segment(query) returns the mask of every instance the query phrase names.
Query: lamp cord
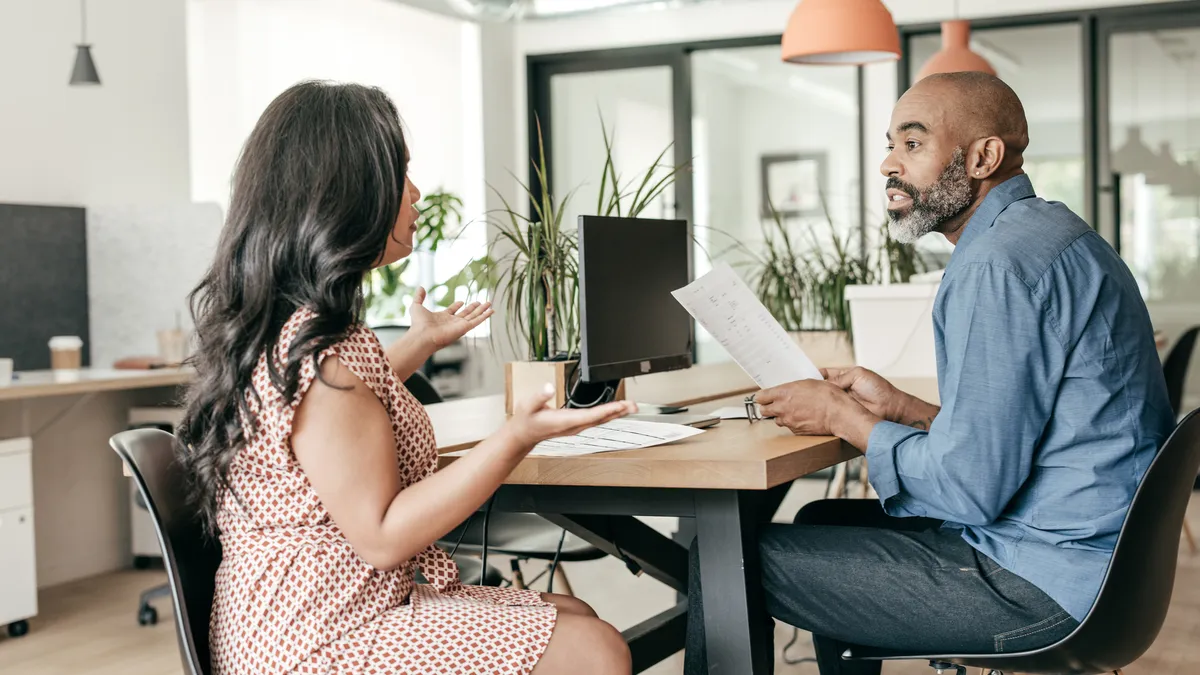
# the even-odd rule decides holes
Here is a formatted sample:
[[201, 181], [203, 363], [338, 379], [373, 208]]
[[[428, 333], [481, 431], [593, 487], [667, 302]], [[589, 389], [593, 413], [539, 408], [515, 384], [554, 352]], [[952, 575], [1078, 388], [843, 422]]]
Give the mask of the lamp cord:
[[86, 33], [86, 0], [80, 0], [81, 8], [81, 44], [87, 44]]

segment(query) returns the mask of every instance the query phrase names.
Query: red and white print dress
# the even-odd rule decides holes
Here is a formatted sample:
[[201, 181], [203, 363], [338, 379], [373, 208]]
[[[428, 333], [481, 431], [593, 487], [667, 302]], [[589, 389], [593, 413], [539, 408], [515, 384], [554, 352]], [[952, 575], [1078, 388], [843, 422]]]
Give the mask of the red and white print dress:
[[[210, 639], [214, 675], [267, 675], [288, 673], [380, 675], [456, 674], [506, 675], [528, 674], [545, 651], [556, 621], [556, 609], [533, 591], [459, 585], [458, 568], [445, 552], [433, 545], [396, 570], [378, 570], [360, 559], [326, 511], [290, 449], [293, 414], [316, 374], [314, 363], [303, 364], [299, 394], [287, 403], [269, 382], [265, 353], [256, 368], [252, 382], [262, 404], [250, 403], [258, 418], [258, 430], [236, 457], [229, 471], [229, 482], [236, 496], [223, 495], [217, 515], [224, 558], [217, 573]], [[321, 356], [334, 355], [374, 391], [390, 414], [397, 450], [397, 468], [406, 487], [432, 474], [437, 464], [436, 445], [429, 417], [391, 369], [375, 333], [362, 326]], [[280, 359], [311, 312], [302, 308], [285, 324], [275, 352]], [[415, 585], [413, 575], [418, 566], [429, 584]]]

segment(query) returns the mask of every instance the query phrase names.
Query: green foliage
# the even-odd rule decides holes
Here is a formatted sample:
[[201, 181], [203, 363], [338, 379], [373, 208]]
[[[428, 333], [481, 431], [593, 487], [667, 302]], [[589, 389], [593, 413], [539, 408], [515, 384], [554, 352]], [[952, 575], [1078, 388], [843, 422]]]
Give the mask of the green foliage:
[[[498, 233], [489, 244], [487, 255], [469, 264], [459, 281], [468, 282], [472, 288], [492, 290], [495, 304], [504, 309], [506, 320], [505, 332], [511, 346], [522, 340], [527, 347], [527, 359], [535, 361], [547, 360], [563, 352], [574, 353], [579, 349], [579, 304], [578, 239], [574, 223], [564, 223], [564, 215], [577, 187], [559, 201], [551, 192], [540, 121], [537, 126], [538, 155], [533, 162], [536, 191], [517, 179], [531, 208], [530, 215], [510, 204], [497, 189], [491, 188], [504, 205], [488, 220]], [[597, 215], [637, 217], [673, 182], [682, 167], [665, 167], [661, 162], [669, 148], [663, 151], [645, 173], [623, 185], [613, 159], [613, 140], [601, 117], [606, 155], [597, 205]]]
[[[371, 323], [394, 321], [405, 316], [417, 287], [406, 282], [405, 277], [413, 260], [409, 257], [388, 266], [371, 270], [364, 278], [364, 289], [366, 318]], [[456, 194], [439, 190], [424, 196], [418, 206], [420, 214], [416, 222], [417, 230], [414, 236], [414, 252], [435, 252], [441, 244], [456, 237], [463, 225], [462, 200]], [[439, 306], [446, 307], [453, 303], [459, 289], [467, 286], [463, 281], [465, 273], [461, 272], [427, 290], [429, 295]]]
[[735, 246], [749, 258], [749, 282], [759, 299], [787, 331], [834, 330], [852, 332], [848, 302], [845, 298], [845, 290], [848, 285], [881, 283], [884, 278], [896, 283], [906, 283], [913, 274], [927, 271], [928, 265], [913, 245], [900, 244], [888, 237], [886, 221], [877, 233], [877, 249], [863, 251], [858, 231], [841, 232], [825, 212], [823, 237], [818, 235], [818, 226], [811, 222], [790, 226], [773, 207], [772, 219], [763, 226], [763, 244], [761, 254], [739, 243]]

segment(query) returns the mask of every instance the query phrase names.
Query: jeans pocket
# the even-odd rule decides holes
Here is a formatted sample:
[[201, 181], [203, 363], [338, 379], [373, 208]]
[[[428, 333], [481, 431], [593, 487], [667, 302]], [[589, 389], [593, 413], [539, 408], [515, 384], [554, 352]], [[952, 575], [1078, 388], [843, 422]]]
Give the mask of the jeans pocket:
[[1017, 652], [1041, 647], [1052, 643], [1068, 634], [1078, 624], [1067, 611], [1060, 611], [1037, 622], [1015, 629], [994, 635], [994, 646], [996, 653]]

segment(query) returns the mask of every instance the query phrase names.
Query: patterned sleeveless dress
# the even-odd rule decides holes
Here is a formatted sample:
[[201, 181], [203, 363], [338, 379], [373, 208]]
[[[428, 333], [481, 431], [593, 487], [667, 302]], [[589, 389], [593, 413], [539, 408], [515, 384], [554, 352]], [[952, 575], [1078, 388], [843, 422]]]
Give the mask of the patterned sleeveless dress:
[[[262, 400], [261, 406], [250, 400], [260, 425], [231, 465], [229, 482], [237, 497], [224, 494], [217, 514], [224, 557], [217, 573], [210, 639], [214, 675], [265, 675], [286, 673], [415, 675], [428, 673], [505, 675], [529, 674], [547, 646], [556, 621], [556, 607], [542, 601], [538, 592], [460, 585], [456, 563], [444, 551], [432, 545], [414, 559], [394, 570], [378, 570], [360, 559], [326, 511], [290, 449], [294, 411], [317, 373], [311, 361], [302, 368], [300, 391], [293, 402], [284, 401], [269, 381], [265, 353], [256, 367], [252, 385]], [[436, 444], [428, 415], [393, 372], [375, 333], [361, 326], [320, 357], [334, 355], [373, 390], [390, 414], [397, 450], [397, 468], [406, 487], [432, 474], [437, 464]], [[301, 308], [286, 323], [274, 354], [280, 359], [311, 312]], [[417, 567], [430, 584], [414, 584]]]

